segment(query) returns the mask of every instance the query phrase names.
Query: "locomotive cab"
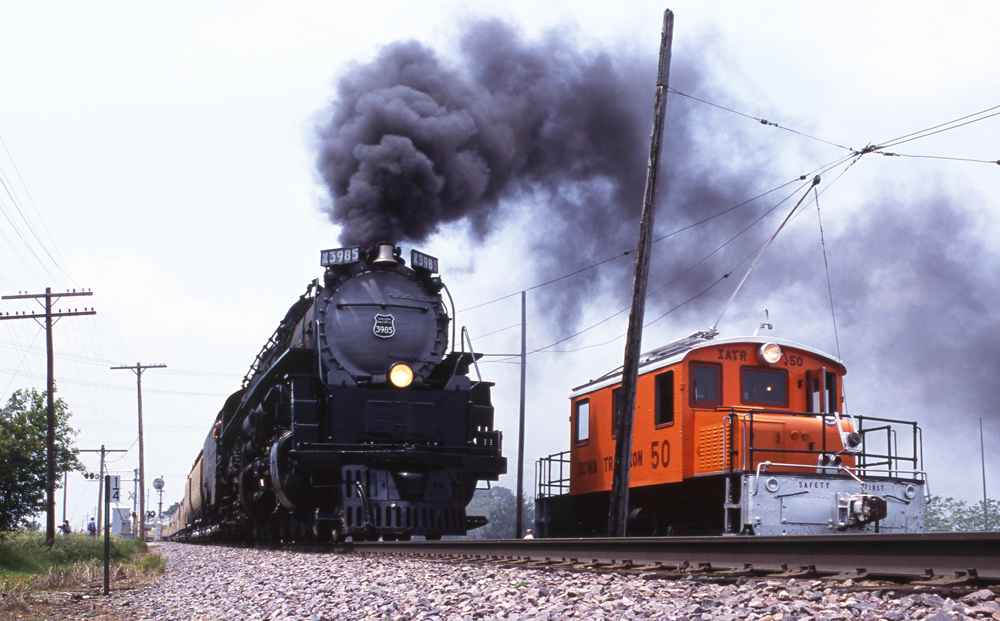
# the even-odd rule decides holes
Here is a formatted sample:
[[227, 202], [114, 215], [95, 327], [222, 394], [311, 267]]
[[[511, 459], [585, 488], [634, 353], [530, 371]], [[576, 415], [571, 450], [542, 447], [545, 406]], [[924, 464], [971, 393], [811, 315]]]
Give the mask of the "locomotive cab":
[[[702, 534], [810, 534], [877, 531], [904, 532], [922, 530], [924, 477], [919, 464], [919, 431], [915, 423], [849, 415], [843, 411], [842, 382], [847, 370], [839, 360], [802, 344], [766, 337], [715, 340], [715, 332], [701, 332], [648, 353], [640, 361], [630, 461], [629, 521], [626, 528], [629, 535]], [[615, 449], [615, 434], [621, 378], [616, 372], [574, 389], [570, 395], [571, 449], [539, 460], [536, 467], [538, 532], [543, 536], [602, 536], [606, 531]], [[913, 440], [911, 449], [898, 439], [908, 432]]]

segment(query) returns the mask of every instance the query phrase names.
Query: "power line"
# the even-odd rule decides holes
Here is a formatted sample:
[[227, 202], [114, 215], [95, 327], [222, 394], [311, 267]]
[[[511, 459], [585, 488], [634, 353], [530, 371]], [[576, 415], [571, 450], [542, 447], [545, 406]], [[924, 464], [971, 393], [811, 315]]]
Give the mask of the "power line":
[[920, 155], [896, 153], [883, 153], [881, 155], [897, 157], [915, 158], [945, 160], [991, 164], [996, 165], [1000, 165], [1000, 160], [986, 160], [967, 158], [963, 158], [942, 156]]
[[967, 125], [971, 123], [995, 116], [1000, 115], [1000, 111], [978, 118], [972, 118], [1000, 109], [1000, 104], [968, 115], [915, 132], [901, 136], [897, 138], [886, 141], [877, 148], [883, 148], [893, 146]]
[[[685, 231], [704, 224], [738, 209], [800, 180], [806, 179], [807, 175], [802, 175], [794, 179], [786, 182], [756, 196], [699, 221], [683, 227], [653, 240], [653, 243], [657, 243]], [[628, 256], [635, 252], [635, 247], [621, 253], [550, 280], [523, 289], [523, 291], [532, 291], [563, 280], [618, 259]], [[456, 312], [466, 312], [499, 302], [519, 294], [521, 290], [463, 309]], [[850, 157], [837, 160], [834, 165]]]
[[773, 127], [779, 129], [842, 149], [850, 151], [853, 150], [848, 147], [792, 129], [767, 120], [762, 118], [753, 116], [691, 95], [670, 88], [671, 93], [717, 108], [756, 121], [762, 125]]

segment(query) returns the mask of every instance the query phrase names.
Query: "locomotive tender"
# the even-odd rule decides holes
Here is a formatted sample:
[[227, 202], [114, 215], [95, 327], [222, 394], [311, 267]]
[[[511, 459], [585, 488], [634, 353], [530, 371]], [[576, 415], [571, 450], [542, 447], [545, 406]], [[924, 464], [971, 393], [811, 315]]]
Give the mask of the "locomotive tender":
[[493, 429], [492, 384], [468, 376], [477, 354], [448, 348], [449, 317], [441, 293], [444, 286], [437, 273], [437, 259], [413, 250], [408, 268], [393, 243], [379, 242], [321, 252], [321, 265], [326, 268], [322, 284], [317, 279], [291, 308], [250, 368], [241, 389], [227, 399], [190, 474], [182, 503], [167, 529], [172, 538], [243, 539], [263, 542], [296, 541], [388, 540], [459, 535], [486, 523], [485, 517], [467, 516], [465, 510], [480, 480], [496, 481], [507, 469], [501, 453], [501, 432]]
[[[715, 340], [715, 330], [700, 332], [648, 353], [640, 360], [630, 468], [628, 536], [740, 534], [775, 535], [877, 532], [923, 532], [925, 473], [921, 470], [922, 440], [917, 423], [844, 414], [842, 384], [846, 369], [839, 360], [805, 345], [765, 336]], [[536, 535], [543, 537], [584, 537], [606, 535], [614, 461], [615, 423], [622, 374], [619, 370], [572, 390], [571, 396], [571, 450], [540, 459], [536, 465]]]

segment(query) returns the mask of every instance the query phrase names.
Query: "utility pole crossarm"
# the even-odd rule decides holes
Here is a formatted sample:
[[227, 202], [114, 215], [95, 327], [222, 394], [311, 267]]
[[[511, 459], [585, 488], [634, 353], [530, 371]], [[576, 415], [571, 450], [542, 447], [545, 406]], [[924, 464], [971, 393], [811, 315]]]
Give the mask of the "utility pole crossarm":
[[74, 290], [61, 293], [51, 293], [49, 287], [44, 294], [31, 294], [19, 292], [18, 294], [2, 296], [2, 299], [36, 299], [49, 297], [54, 300], [57, 300], [62, 297], [91, 296], [93, 295], [92, 291], [79, 291]]
[[74, 310], [72, 311], [56, 311], [49, 314], [32, 312], [18, 313], [11, 315], [8, 313], [0, 316], [0, 320], [8, 320], [29, 318], [42, 319], [49, 317], [56, 319], [63, 317], [90, 315], [96, 315], [95, 309]]
[[142, 365], [138, 363], [134, 366], [125, 366], [111, 367], [110, 370], [131, 370], [139, 374], [143, 371], [147, 369], [158, 368], [165, 368], [168, 366], [164, 364], [148, 365]]

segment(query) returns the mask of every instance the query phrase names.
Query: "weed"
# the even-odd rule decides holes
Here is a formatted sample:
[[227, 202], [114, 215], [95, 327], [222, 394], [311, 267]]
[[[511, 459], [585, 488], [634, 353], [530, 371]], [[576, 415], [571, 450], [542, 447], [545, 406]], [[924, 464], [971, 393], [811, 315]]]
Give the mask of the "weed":
[[29, 587], [23, 582], [11, 582], [5, 579], [0, 582], [0, 611], [17, 612], [28, 612], [28, 602], [30, 602]]
[[139, 573], [146, 574], [163, 573], [166, 565], [166, 560], [161, 556], [157, 554], [149, 554], [142, 559], [136, 566]]

